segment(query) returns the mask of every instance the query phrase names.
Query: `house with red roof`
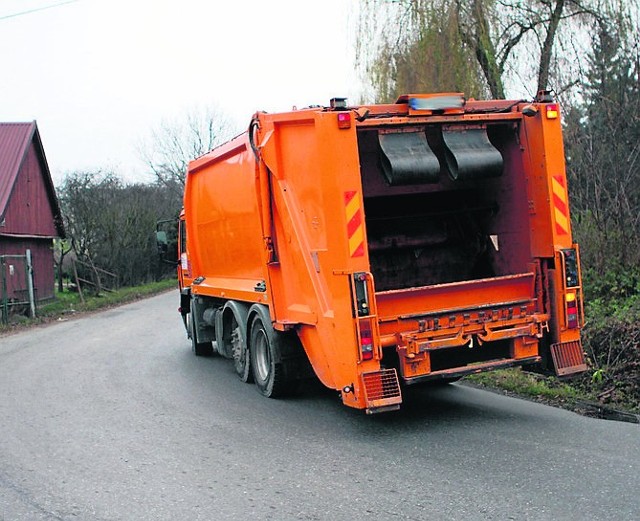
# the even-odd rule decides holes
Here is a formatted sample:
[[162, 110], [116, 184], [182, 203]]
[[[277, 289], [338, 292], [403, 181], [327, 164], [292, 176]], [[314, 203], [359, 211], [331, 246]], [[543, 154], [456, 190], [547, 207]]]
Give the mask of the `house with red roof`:
[[[54, 272], [53, 239], [57, 237], [64, 238], [65, 234], [59, 205], [36, 122], [24, 123], [0, 123], [0, 256], [25, 255], [26, 249], [31, 251], [36, 301], [54, 297]], [[25, 275], [22, 264], [5, 260], [3, 269], [6, 282], [8, 299], [23, 299]]]

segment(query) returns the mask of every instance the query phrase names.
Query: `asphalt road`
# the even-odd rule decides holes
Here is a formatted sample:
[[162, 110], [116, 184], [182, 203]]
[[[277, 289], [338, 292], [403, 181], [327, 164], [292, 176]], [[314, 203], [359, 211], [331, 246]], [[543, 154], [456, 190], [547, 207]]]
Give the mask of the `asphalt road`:
[[0, 519], [5, 520], [387, 520], [525, 520], [640, 520], [640, 429], [637, 425], [586, 418], [564, 411], [459, 385], [438, 390], [413, 388], [400, 413], [372, 416], [343, 407], [335, 394], [315, 385], [297, 398], [271, 401], [237, 379], [229, 362], [219, 358], [199, 359], [192, 355], [176, 310], [177, 296], [171, 293], [93, 315], [0, 338]]

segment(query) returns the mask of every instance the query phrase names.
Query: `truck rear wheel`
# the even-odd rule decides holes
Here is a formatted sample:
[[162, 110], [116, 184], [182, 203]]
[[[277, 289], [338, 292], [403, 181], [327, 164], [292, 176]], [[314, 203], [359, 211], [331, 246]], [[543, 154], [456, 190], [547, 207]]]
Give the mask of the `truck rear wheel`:
[[230, 331], [234, 365], [236, 372], [242, 381], [246, 383], [251, 380], [250, 365], [250, 355], [244, 335], [240, 325], [234, 323], [234, 327]]
[[217, 321], [216, 332], [217, 349], [222, 355], [232, 359], [235, 371], [243, 382], [250, 382], [252, 378], [251, 372], [250, 355], [247, 340], [246, 322], [247, 312], [247, 305], [233, 301], [228, 301], [225, 305]]
[[286, 334], [274, 330], [268, 313], [263, 307], [255, 306], [256, 312], [250, 322], [250, 344], [252, 371], [255, 383], [260, 393], [269, 398], [275, 398], [284, 396], [294, 392], [298, 384], [296, 369], [297, 360], [293, 356], [291, 338]]

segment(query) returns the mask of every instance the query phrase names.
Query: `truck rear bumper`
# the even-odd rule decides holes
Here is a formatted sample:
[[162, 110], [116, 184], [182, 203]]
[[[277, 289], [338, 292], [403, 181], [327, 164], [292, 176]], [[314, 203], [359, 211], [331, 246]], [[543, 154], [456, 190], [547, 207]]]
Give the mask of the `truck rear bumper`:
[[541, 360], [539, 349], [540, 341], [548, 330], [549, 315], [540, 312], [540, 303], [536, 293], [536, 275], [534, 271], [528, 273], [377, 293], [375, 298], [380, 319], [380, 343], [383, 349], [396, 349], [400, 375], [408, 384], [437, 379], [449, 379], [499, 368], [531, 364]]
[[481, 363], [464, 367], [435, 371], [428, 374], [415, 377], [403, 378], [406, 385], [411, 385], [431, 381], [444, 380], [457, 378], [486, 371], [526, 365], [538, 362], [542, 359], [538, 356], [533, 356], [528, 358], [522, 359], [501, 360]]

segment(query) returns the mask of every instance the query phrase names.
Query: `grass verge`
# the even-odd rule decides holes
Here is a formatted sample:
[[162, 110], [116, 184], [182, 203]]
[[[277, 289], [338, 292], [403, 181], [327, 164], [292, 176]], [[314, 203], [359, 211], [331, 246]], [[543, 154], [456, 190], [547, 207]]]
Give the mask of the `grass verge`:
[[557, 404], [565, 404], [570, 407], [579, 399], [585, 400], [594, 398], [580, 392], [569, 384], [552, 377], [547, 377], [523, 371], [518, 368], [513, 369], [505, 369], [468, 376], [465, 380], [478, 386], [500, 390], [539, 401], [550, 402]]
[[173, 279], [168, 279], [139, 286], [122, 288], [114, 292], [106, 292], [99, 295], [86, 295], [83, 304], [78, 293], [66, 290], [61, 293], [56, 291], [54, 300], [38, 305], [36, 318], [30, 318], [23, 316], [12, 316], [9, 325], [0, 324], [0, 333], [5, 333], [31, 326], [46, 323], [66, 317], [116, 306], [137, 300], [173, 289], [177, 288], [177, 281]]
[[591, 391], [572, 384], [572, 381], [561, 380], [552, 376], [544, 376], [524, 371], [519, 368], [513, 368], [466, 376], [465, 381], [474, 386], [501, 392], [505, 394], [519, 397], [574, 411], [584, 415], [637, 423], [640, 419], [638, 415], [639, 411], [632, 402], [618, 402], [612, 407], [603, 403], [596, 387]]

